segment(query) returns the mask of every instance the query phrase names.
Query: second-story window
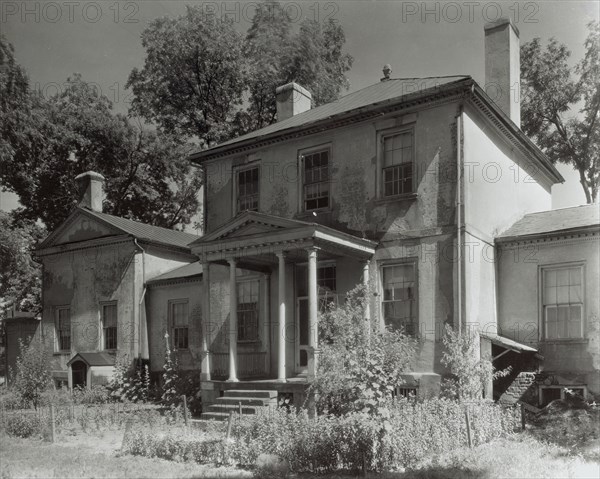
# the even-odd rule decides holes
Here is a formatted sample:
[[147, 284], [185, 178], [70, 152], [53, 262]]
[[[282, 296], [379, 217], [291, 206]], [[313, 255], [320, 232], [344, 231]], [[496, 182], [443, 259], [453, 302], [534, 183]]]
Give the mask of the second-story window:
[[330, 207], [329, 160], [329, 149], [324, 150], [302, 155], [304, 187], [303, 185], [304, 205], [304, 210], [308, 211], [326, 208]]
[[169, 302], [172, 344], [174, 349], [188, 349], [189, 345], [189, 307], [188, 300], [178, 300]]
[[117, 303], [111, 303], [109, 304], [103, 304], [101, 307], [102, 324], [103, 334], [103, 348], [106, 350], [112, 350], [117, 349]]
[[400, 195], [413, 192], [413, 131], [409, 130], [386, 136], [383, 137], [383, 169], [382, 173], [383, 193], [385, 197]]
[[251, 168], [242, 170], [237, 172], [237, 213], [247, 210], [252, 211], [258, 211], [259, 207], [259, 167], [258, 166]]

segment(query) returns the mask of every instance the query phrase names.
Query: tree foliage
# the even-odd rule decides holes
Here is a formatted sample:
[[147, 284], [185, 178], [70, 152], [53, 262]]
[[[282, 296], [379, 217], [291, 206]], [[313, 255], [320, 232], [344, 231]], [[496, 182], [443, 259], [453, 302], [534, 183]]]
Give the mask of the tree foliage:
[[[19, 213], [24, 218], [35, 220], [40, 219], [51, 231], [63, 221], [77, 203], [78, 193], [74, 178], [80, 173], [89, 170], [96, 170], [105, 176], [107, 197], [105, 204], [106, 212], [151, 224], [172, 228], [189, 223], [198, 208], [197, 194], [202, 178], [187, 162], [188, 148], [179, 141], [163, 133], [154, 133], [132, 125], [126, 116], [113, 113], [110, 100], [77, 75], [69, 78], [63, 90], [47, 99], [30, 89], [25, 72], [15, 61], [12, 47], [2, 38], [0, 64], [1, 121], [0, 158], [0, 186], [4, 189], [16, 193], [23, 208]], [[4, 100], [12, 94], [20, 100]]]
[[14, 215], [0, 211], [0, 318], [4, 317], [8, 309], [14, 308], [20, 311], [25, 311], [37, 313], [41, 311], [41, 265], [32, 259], [32, 253], [39, 241], [43, 239], [46, 233], [45, 228], [30, 220], [22, 220]]
[[402, 382], [401, 375], [408, 370], [415, 355], [415, 341], [401, 332], [388, 329], [380, 330], [378, 326], [365, 320], [365, 308], [369, 291], [361, 284], [348, 293], [343, 303], [339, 305], [332, 304], [322, 315], [319, 321], [320, 349], [317, 374], [314, 382], [311, 386], [318, 399], [317, 406], [319, 410], [335, 414], [341, 414], [353, 411], [372, 412], [392, 397], [392, 391]]
[[[588, 24], [589, 34], [585, 42], [586, 56], [574, 67], [579, 79], [573, 79], [569, 60], [571, 53], [565, 45], [552, 38], [544, 49], [539, 38], [534, 39], [521, 47], [521, 55], [522, 127], [525, 133], [533, 138], [553, 163], [564, 163], [572, 166], [578, 171], [581, 184], [588, 203], [597, 202], [600, 177], [599, 155], [600, 151], [600, 129], [598, 125], [600, 110], [600, 28], [598, 22]], [[572, 115], [574, 108], [579, 108], [579, 115]]]
[[202, 6], [188, 6], [185, 14], [177, 18], [161, 18], [152, 22], [142, 33], [142, 43], [146, 51], [144, 67], [131, 72], [128, 83], [134, 94], [131, 112], [155, 123], [162, 131], [187, 135], [199, 138], [206, 144], [217, 142], [266, 126], [276, 121], [275, 87], [295, 80], [313, 93], [313, 103], [319, 105], [337, 99], [342, 89], [349, 85], [345, 75], [352, 65], [352, 57], [342, 51], [345, 41], [343, 30], [333, 19], [323, 24], [306, 19], [295, 33], [291, 19], [278, 2], [264, 2], [256, 6], [256, 11], [245, 37], [236, 31], [231, 20], [206, 14]]

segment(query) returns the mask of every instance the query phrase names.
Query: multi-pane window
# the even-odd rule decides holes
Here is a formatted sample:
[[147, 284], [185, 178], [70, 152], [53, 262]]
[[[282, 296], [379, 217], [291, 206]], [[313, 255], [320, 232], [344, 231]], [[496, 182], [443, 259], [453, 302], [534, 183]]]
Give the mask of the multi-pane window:
[[327, 265], [325, 266], [321, 266], [317, 268], [317, 282], [319, 293], [332, 292], [336, 291], [336, 265]]
[[58, 351], [70, 351], [71, 347], [71, 332], [70, 307], [60, 307], [56, 309], [56, 322], [57, 344]]
[[545, 339], [570, 339], [583, 337], [583, 303], [582, 266], [571, 266], [558, 268], [543, 269], [542, 287], [543, 303], [544, 335]]
[[253, 341], [258, 339], [258, 325], [259, 303], [259, 280], [247, 281], [242, 282], [237, 285], [237, 295], [238, 299], [237, 303], [238, 323], [238, 341]]
[[406, 334], [413, 335], [418, 334], [418, 320], [416, 312], [417, 297], [416, 290], [416, 277], [415, 264], [411, 263], [406, 263], [402, 264], [392, 265], [383, 267], [383, 296], [382, 307], [385, 323], [395, 329], [403, 329]]
[[329, 207], [329, 193], [330, 189], [329, 182], [329, 150], [323, 150], [323, 151], [302, 155], [304, 172], [304, 207], [305, 211], [320, 209]]
[[413, 192], [413, 131], [407, 131], [397, 134], [383, 137], [383, 190], [384, 196], [394, 196]]
[[104, 349], [107, 350], [117, 349], [117, 303], [112, 303], [110, 304], [103, 304], [101, 307]]
[[170, 317], [172, 337], [172, 344], [174, 349], [188, 349], [189, 343], [189, 304], [187, 300], [170, 301]]
[[247, 169], [237, 172], [237, 212], [247, 211], [258, 211], [259, 205], [259, 168], [257, 167]]

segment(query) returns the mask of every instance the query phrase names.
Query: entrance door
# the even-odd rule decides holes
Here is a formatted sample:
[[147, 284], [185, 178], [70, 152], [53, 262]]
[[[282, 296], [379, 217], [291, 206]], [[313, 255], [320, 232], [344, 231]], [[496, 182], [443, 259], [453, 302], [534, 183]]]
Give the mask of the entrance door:
[[72, 373], [72, 385], [73, 389], [78, 387], [85, 388], [87, 384], [87, 368], [86, 364], [82, 361], [76, 361], [71, 365]]

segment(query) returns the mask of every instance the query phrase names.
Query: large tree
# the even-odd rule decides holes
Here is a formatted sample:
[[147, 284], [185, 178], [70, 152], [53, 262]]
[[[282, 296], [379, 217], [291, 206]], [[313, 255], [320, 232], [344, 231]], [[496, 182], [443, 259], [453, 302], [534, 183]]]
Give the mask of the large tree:
[[14, 308], [20, 311], [40, 312], [41, 308], [40, 296], [41, 286], [41, 266], [32, 259], [33, 250], [46, 234], [45, 228], [37, 223], [20, 219], [18, 215], [10, 214], [0, 211], [0, 319], [5, 317], [7, 310]]
[[[573, 79], [568, 61], [571, 53], [565, 45], [552, 38], [544, 50], [539, 37], [521, 46], [522, 127], [525, 133], [532, 137], [553, 163], [559, 162], [573, 166], [578, 172], [580, 181], [588, 203], [597, 202], [600, 177], [600, 166], [599, 162], [600, 140], [599, 116], [600, 112], [600, 28], [596, 21], [587, 25], [590, 31], [585, 43], [586, 52], [584, 58], [576, 65], [575, 70], [579, 78]], [[579, 109], [578, 114], [572, 114], [575, 108]]]
[[187, 8], [185, 15], [175, 18], [162, 18], [151, 23], [142, 33], [142, 43], [147, 52], [143, 69], [132, 71], [128, 83], [134, 94], [131, 111], [154, 123], [163, 131], [181, 133], [199, 138], [206, 143], [217, 142], [266, 126], [276, 121], [275, 88], [294, 80], [312, 92], [314, 106], [336, 100], [343, 89], [349, 86], [346, 75], [352, 64], [352, 57], [343, 51], [345, 39], [342, 27], [332, 19], [322, 24], [316, 21], [305, 20], [296, 33], [293, 29], [293, 22], [279, 3], [269, 1], [257, 5], [256, 11], [245, 37], [235, 31], [233, 23], [206, 14], [200, 6]]
[[107, 179], [105, 210], [110, 213], [155, 225], [173, 228], [188, 224], [198, 208], [197, 193], [201, 184], [201, 176], [187, 163], [188, 146], [168, 135], [144, 130], [131, 124], [126, 116], [112, 113], [112, 103], [78, 75], [68, 79], [64, 90], [49, 98], [44, 98], [29, 88], [26, 75], [16, 63], [10, 46], [3, 40], [0, 61], [0, 92], [16, 91], [22, 101], [2, 102], [0, 153], [0, 186], [4, 189], [16, 193], [23, 208], [19, 212], [22, 217], [33, 220], [40, 220], [51, 230], [61, 223], [77, 203], [78, 193], [74, 178], [83, 171], [94, 170], [103, 174]]

